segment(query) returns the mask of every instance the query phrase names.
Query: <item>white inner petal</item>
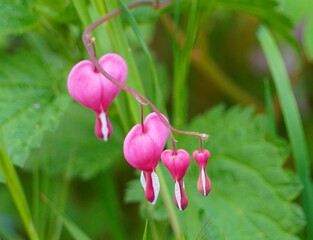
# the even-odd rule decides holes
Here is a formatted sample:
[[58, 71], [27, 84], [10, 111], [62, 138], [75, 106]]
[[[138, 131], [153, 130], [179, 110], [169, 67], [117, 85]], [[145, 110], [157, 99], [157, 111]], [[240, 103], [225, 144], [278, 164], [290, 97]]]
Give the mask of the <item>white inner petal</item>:
[[175, 181], [175, 196], [178, 206], [178, 207], [182, 212], [181, 201], [181, 194], [180, 187], [178, 181]]
[[152, 204], [156, 204], [155, 203], [158, 197], [160, 190], [160, 185], [158, 177], [156, 173], [155, 172], [154, 170], [151, 175], [152, 179], [152, 184], [154, 191], [154, 199], [152, 203]]
[[103, 135], [103, 140], [105, 141], [109, 140], [108, 139], [109, 130], [107, 124], [106, 114], [105, 112], [101, 112], [99, 116], [101, 123], [101, 131]]
[[146, 182], [145, 177], [143, 171], [141, 171], [140, 181], [142, 186], [145, 191], [146, 188]]
[[204, 193], [203, 193], [205, 197], [207, 195], [206, 190], [206, 185], [205, 172], [203, 167], [201, 170], [201, 176], [202, 186], [204, 190]]

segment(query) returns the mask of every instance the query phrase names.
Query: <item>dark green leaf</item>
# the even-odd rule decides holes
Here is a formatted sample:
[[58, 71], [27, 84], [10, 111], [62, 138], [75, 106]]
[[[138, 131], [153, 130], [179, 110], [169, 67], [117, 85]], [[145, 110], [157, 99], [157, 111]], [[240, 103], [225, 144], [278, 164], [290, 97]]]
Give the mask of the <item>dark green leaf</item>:
[[[208, 170], [212, 185], [212, 191], [207, 198], [201, 196], [196, 189], [196, 182], [198, 174], [197, 167], [193, 164], [186, 178], [186, 186], [191, 208], [186, 211], [196, 211], [199, 215], [199, 219], [203, 221], [210, 221], [209, 226], [210, 230], [217, 239], [298, 239], [294, 234], [304, 226], [304, 218], [301, 209], [290, 201], [298, 195], [301, 189], [299, 181], [294, 174], [282, 168], [288, 154], [288, 149], [285, 143], [277, 138], [269, 138], [266, 132], [267, 118], [254, 117], [251, 110], [238, 107], [232, 108], [226, 112], [223, 108], [219, 107], [194, 120], [191, 125], [191, 129], [209, 133], [210, 137], [207, 144], [212, 156], [208, 165]], [[191, 152], [199, 147], [196, 141], [183, 141], [182, 145]]]
[[32, 166], [39, 166], [48, 173], [53, 174], [61, 173], [67, 168], [68, 164], [71, 164], [71, 175], [78, 176], [85, 178], [90, 178], [111, 166], [115, 162], [121, 161], [122, 147], [123, 140], [113, 121], [113, 136], [107, 143], [100, 140], [95, 136], [94, 132], [95, 114], [90, 110], [84, 108], [76, 103], [72, 103], [66, 113], [61, 119], [60, 127], [55, 132], [46, 134], [41, 148], [34, 151], [30, 158], [29, 163]]
[[[225, 111], [224, 107], [218, 107], [196, 118], [191, 123], [189, 129], [210, 134], [209, 140], [203, 146], [211, 151], [211, 158], [207, 168], [212, 184], [212, 190], [208, 197], [203, 197], [197, 190], [198, 168], [193, 161], [185, 177], [185, 184], [189, 202], [188, 208], [183, 212], [177, 211], [177, 215], [183, 230], [189, 239], [194, 239], [196, 235], [201, 239], [230, 239], [234, 240], [257, 239], [299, 239], [295, 234], [302, 229], [304, 222], [303, 213], [299, 206], [291, 201], [298, 196], [301, 189], [301, 184], [293, 172], [284, 169], [283, 166], [289, 153], [289, 149], [286, 143], [280, 139], [267, 134], [268, 122], [265, 117], [255, 117], [252, 110], [238, 107]], [[188, 150], [190, 154], [199, 147], [198, 140], [185, 136], [179, 138], [178, 147]], [[174, 181], [165, 174], [168, 186], [173, 196]], [[162, 203], [162, 199], [159, 199], [156, 206]]]
[[35, 50], [32, 52], [25, 51], [19, 52], [12, 56], [5, 56], [1, 57], [0, 62], [1, 67], [0, 72], [0, 123], [2, 130], [5, 144], [10, 158], [16, 165], [23, 166], [25, 161], [29, 154], [31, 148], [40, 146], [43, 134], [47, 130], [52, 130], [57, 127], [59, 118], [68, 106], [70, 99], [64, 88], [68, 65], [65, 60], [50, 52], [40, 53]]

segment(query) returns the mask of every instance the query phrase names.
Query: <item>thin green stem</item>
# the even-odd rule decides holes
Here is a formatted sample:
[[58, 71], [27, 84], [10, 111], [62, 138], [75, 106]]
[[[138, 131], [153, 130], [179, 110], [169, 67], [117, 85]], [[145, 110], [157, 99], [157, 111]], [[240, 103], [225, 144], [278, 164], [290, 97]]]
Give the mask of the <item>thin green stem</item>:
[[[173, 115], [175, 116], [174, 123], [175, 127], [180, 127], [185, 124], [187, 120], [188, 96], [188, 92], [187, 79], [189, 72], [190, 58], [192, 50], [197, 34], [197, 29], [200, 17], [200, 0], [195, 0], [191, 2], [191, 7], [188, 18], [187, 25], [185, 43], [183, 47], [179, 46], [178, 44], [174, 43], [174, 71], [173, 90], [174, 88], [173, 97]], [[179, 7], [176, 3], [176, 15], [179, 11]], [[177, 15], [176, 23], [179, 20]], [[178, 29], [178, 26], [175, 27]]]
[[33, 240], [37, 240], [39, 239], [34, 225], [29, 207], [21, 184], [18, 176], [13, 165], [6, 152], [5, 147], [2, 141], [2, 137], [0, 135], [0, 167], [4, 175], [8, 189], [12, 197], [16, 207], [19, 213], [25, 228], [28, 235], [29, 239]]
[[274, 81], [285, 122], [289, 139], [291, 143], [292, 151], [297, 172], [303, 184], [303, 190], [301, 194], [301, 199], [306, 217], [307, 223], [307, 232], [308, 238], [306, 239], [313, 240], [313, 191], [311, 183], [310, 160], [300, 116], [295, 97], [292, 90], [287, 71], [277, 45], [275, 42], [273, 37], [270, 32], [265, 26], [261, 26], [257, 33], [258, 39], [264, 52], [270, 68]]
[[162, 185], [161, 194], [162, 198], [168, 213], [170, 223], [176, 240], [180, 240], [182, 235], [182, 231], [181, 231], [179, 222], [173, 206], [172, 199], [169, 192], [161, 167], [158, 167], [156, 171], [159, 177], [161, 187]]

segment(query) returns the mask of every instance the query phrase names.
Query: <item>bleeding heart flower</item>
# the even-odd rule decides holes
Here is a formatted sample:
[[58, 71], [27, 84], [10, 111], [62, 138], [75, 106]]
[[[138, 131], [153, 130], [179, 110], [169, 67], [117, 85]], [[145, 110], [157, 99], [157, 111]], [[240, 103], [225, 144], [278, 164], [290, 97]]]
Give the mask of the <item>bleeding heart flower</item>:
[[[106, 141], [111, 135], [112, 131], [112, 127], [107, 114], [107, 110], [109, 106], [121, 89], [102, 75], [94, 66], [91, 61], [83, 60], [74, 66], [69, 74], [67, 82], [69, 92], [73, 99], [80, 103], [82, 105], [93, 110], [96, 114], [96, 121], [95, 132], [98, 137]], [[103, 69], [113, 77], [122, 83], [125, 82], [127, 75], [127, 65], [123, 58], [117, 54], [109, 53], [100, 58], [99, 63]]]
[[188, 200], [187, 196], [185, 192], [185, 188], [184, 184], [183, 179], [190, 164], [190, 158], [188, 152], [182, 149], [180, 149], [176, 151], [170, 150], [166, 150], [162, 153], [161, 158], [163, 164], [164, 164], [171, 174], [175, 181], [175, 193], [174, 200], [175, 204], [180, 210], [184, 210], [188, 205]]
[[200, 171], [200, 173], [197, 184], [198, 190], [203, 196], [207, 196], [209, 193], [211, 189], [211, 182], [207, 174], [206, 170], [206, 166], [208, 162], [208, 160], [210, 156], [210, 152], [207, 150], [197, 150], [193, 152], [193, 157], [199, 167]]
[[[156, 202], [159, 192], [160, 187], [159, 182], [155, 169], [159, 161], [162, 152], [166, 143], [168, 137], [169, 131], [168, 129], [160, 119], [156, 113], [150, 113], [146, 118], [142, 124], [138, 124], [133, 127], [127, 135], [124, 141], [123, 149], [125, 158], [130, 165], [137, 169], [142, 170], [141, 177], [141, 182], [144, 189], [146, 198], [149, 202], [153, 204]], [[166, 117], [162, 116], [166, 119], [167, 121]]]

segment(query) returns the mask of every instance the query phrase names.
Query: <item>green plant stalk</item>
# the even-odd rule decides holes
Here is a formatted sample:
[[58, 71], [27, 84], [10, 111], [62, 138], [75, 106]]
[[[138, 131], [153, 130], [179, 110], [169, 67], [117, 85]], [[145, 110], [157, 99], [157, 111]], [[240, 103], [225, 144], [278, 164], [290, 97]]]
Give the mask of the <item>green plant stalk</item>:
[[163, 201], [167, 210], [168, 215], [171, 226], [176, 240], [181, 240], [182, 238], [181, 239], [182, 236], [178, 219], [173, 206], [172, 199], [170, 196], [170, 194], [164, 177], [163, 172], [161, 167], [158, 167], [156, 170], [159, 177], [160, 183], [161, 187], [162, 185], [161, 191], [161, 195], [163, 199]]
[[79, 17], [83, 24], [83, 27], [86, 28], [91, 22], [91, 18], [89, 16], [88, 10], [88, 6], [86, 5], [86, 1], [84, 0], [72, 0], [74, 6], [77, 12]]
[[291, 144], [296, 170], [302, 182], [304, 188], [301, 194], [301, 199], [306, 217], [307, 223], [307, 232], [309, 240], [313, 240], [313, 191], [311, 186], [310, 160], [300, 116], [294, 95], [291, 87], [286, 68], [285, 67], [279, 49], [274, 40], [273, 37], [269, 31], [265, 26], [261, 26], [257, 32], [257, 36], [267, 60], [271, 71], [281, 106], [288, 134]]
[[96, 189], [99, 194], [99, 198], [101, 198], [102, 202], [105, 203], [103, 207], [104, 212], [110, 217], [110, 221], [107, 225], [112, 233], [112, 237], [117, 240], [127, 239], [127, 236], [124, 230], [124, 225], [122, 220], [123, 218], [121, 212], [121, 207], [119, 203], [118, 194], [116, 183], [114, 177], [114, 173], [109, 170], [102, 174], [96, 182]]
[[54, 213], [54, 214], [58, 216], [58, 217], [63, 223], [65, 227], [71, 235], [75, 240], [90, 240], [90, 239], [74, 222], [63, 214], [61, 212], [55, 205], [52, 201], [51, 201], [43, 194], [42, 193], [41, 197], [44, 202], [49, 206]]
[[146, 219], [145, 228], [144, 229], [143, 238], [141, 239], [146, 240], [147, 240], [147, 233], [148, 223], [148, 219]]
[[25, 228], [28, 235], [29, 239], [33, 240], [37, 240], [39, 239], [33, 222], [28, 204], [20, 182], [17, 174], [6, 152], [2, 139], [0, 139], [0, 166], [5, 178], [8, 189], [12, 197], [16, 207], [19, 213]]
[[[173, 97], [173, 106], [174, 126], [179, 128], [185, 124], [187, 120], [188, 96], [187, 77], [189, 72], [190, 58], [193, 46], [195, 41], [200, 14], [199, 4], [200, 0], [192, 1], [191, 6], [190, 13], [188, 17], [188, 21], [186, 37], [186, 42], [182, 47], [175, 43], [174, 44], [174, 71], [173, 90], [174, 88]], [[176, 9], [176, 13], [176, 15], [180, 11]], [[176, 8], [179, 6], [176, 3]]]
[[129, 22], [132, 28], [145, 55], [148, 62], [154, 86], [155, 92], [154, 101], [157, 107], [159, 107], [162, 112], [164, 113], [165, 109], [165, 104], [163, 99], [163, 95], [160, 87], [156, 69], [155, 68], [153, 59], [148, 47], [141, 32], [135, 19], [126, 5], [122, 0], [119, 0], [119, 3], [123, 11], [126, 15]]
[[277, 134], [275, 123], [275, 117], [273, 105], [272, 92], [270, 87], [270, 83], [268, 79], [265, 79], [264, 81], [265, 93], [264, 91], [266, 113], [267, 113], [268, 118], [269, 130], [272, 135], [272, 136], [276, 136]]
[[[138, 70], [132, 53], [131, 48], [128, 43], [126, 36], [125, 31], [122, 26], [119, 16], [116, 16], [107, 23], [107, 27], [110, 39], [116, 51], [122, 55], [126, 61], [128, 65], [128, 85], [135, 89], [142, 94], [145, 95], [145, 93], [141, 78]], [[129, 108], [127, 109], [129, 110], [133, 120], [136, 122], [140, 122], [139, 105], [135, 100], [134, 102], [133, 96], [127, 95], [127, 100]], [[104, 2], [106, 11], [109, 12], [118, 8], [119, 6], [117, 0], [110, 0]]]

